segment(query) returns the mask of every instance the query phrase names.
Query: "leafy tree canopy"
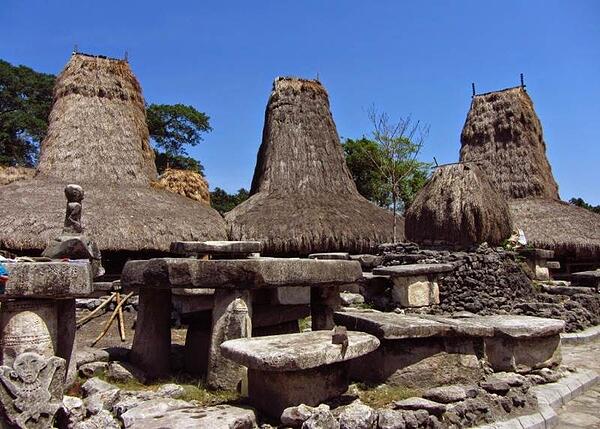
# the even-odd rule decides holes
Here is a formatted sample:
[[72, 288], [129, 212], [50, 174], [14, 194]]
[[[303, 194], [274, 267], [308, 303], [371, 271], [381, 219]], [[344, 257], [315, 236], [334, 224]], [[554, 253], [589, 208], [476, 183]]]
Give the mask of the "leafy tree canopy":
[[25, 66], [14, 66], [0, 59], [0, 164], [11, 164], [29, 166], [33, 166], [37, 160], [38, 147], [47, 130], [48, 118], [52, 104], [53, 95], [52, 93], [55, 77], [50, 74], [39, 73]]
[[249, 198], [249, 191], [243, 188], [239, 189], [236, 194], [229, 194], [224, 190], [218, 187], [217, 187], [210, 193], [211, 201], [211, 206], [220, 213], [223, 214], [231, 210], [238, 205]]
[[186, 145], [195, 146], [203, 140], [202, 134], [212, 130], [209, 124], [209, 117], [204, 113], [200, 112], [193, 107], [180, 104], [171, 105], [159, 104], [149, 104], [146, 109], [148, 126], [151, 139], [152, 139], [157, 147], [169, 155], [187, 155], [185, 148]]
[[581, 198], [577, 197], [579, 198], [571, 198], [568, 202], [572, 204], [589, 210], [595, 213], [596, 213], [600, 214], [600, 205], [596, 206], [593, 206], [585, 201]]
[[159, 174], [161, 174], [168, 168], [192, 171], [204, 176], [204, 166], [197, 160], [191, 157], [180, 155], [171, 155], [165, 152], [161, 152], [155, 149], [155, 163]]

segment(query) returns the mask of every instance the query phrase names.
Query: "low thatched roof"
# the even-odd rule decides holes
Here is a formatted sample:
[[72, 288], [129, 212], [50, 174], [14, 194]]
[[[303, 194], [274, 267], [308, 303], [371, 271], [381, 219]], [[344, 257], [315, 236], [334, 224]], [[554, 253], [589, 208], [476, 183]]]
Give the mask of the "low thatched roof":
[[34, 177], [35, 173], [35, 169], [32, 168], [20, 167], [4, 166], [0, 165], [0, 186], [9, 184], [16, 181], [28, 179]]
[[429, 181], [419, 192], [405, 215], [405, 232], [407, 239], [419, 243], [440, 243], [466, 246], [486, 242], [490, 244], [497, 245], [510, 236], [512, 224], [508, 205], [504, 197], [491, 183], [484, 173], [475, 164], [457, 164], [440, 167], [436, 170]]
[[157, 179], [154, 154], [149, 145], [143, 97], [140, 86], [126, 61], [75, 54], [57, 79], [55, 87], [55, 100], [50, 116], [49, 131], [41, 146], [40, 160], [36, 177], [30, 180], [18, 181], [0, 188], [0, 249], [41, 251], [49, 241], [61, 233], [65, 207], [64, 186], [69, 183], [76, 183], [84, 187], [83, 220], [87, 233], [103, 251], [168, 251], [172, 240], [218, 240], [226, 238], [225, 222], [218, 213], [206, 205], [161, 189], [151, 188], [151, 182]]
[[547, 158], [541, 123], [535, 112], [533, 102], [523, 87], [516, 87], [474, 96], [461, 136], [460, 161], [476, 161], [491, 179], [493, 184], [504, 193], [507, 198], [543, 197], [558, 199], [558, 187], [555, 181]]
[[524, 231], [527, 242], [537, 248], [544, 248], [554, 250], [556, 257], [567, 256], [579, 259], [600, 259], [600, 215], [583, 208], [558, 200], [535, 198], [528, 198], [524, 199], [514, 199], [509, 202], [515, 228], [520, 228]]
[[[362, 252], [372, 250], [377, 244], [392, 240], [393, 217], [390, 212], [374, 205], [359, 194], [345, 163], [343, 152], [330, 110], [328, 94], [319, 81], [294, 78], [277, 78], [274, 83], [272, 92], [266, 109], [262, 143], [258, 155], [249, 199], [225, 215], [232, 240], [253, 239], [263, 241], [263, 253], [285, 255], [344, 250], [352, 252]], [[403, 231], [403, 220], [399, 219], [398, 231]]]
[[167, 168], [160, 176], [158, 180], [152, 183], [152, 186], [168, 190], [169, 191], [203, 203], [210, 204], [210, 195], [208, 183], [204, 177], [198, 173], [192, 171]]

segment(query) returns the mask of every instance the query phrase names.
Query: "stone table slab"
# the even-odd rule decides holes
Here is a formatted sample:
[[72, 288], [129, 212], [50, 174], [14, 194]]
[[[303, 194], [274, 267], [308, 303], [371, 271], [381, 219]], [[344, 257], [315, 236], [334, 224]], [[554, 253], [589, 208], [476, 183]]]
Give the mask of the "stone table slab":
[[251, 369], [282, 372], [303, 370], [346, 361], [366, 354], [376, 349], [380, 343], [377, 338], [366, 333], [349, 331], [347, 348], [340, 344], [332, 344], [332, 333], [328, 331], [315, 331], [310, 332], [230, 340], [221, 344], [221, 350], [224, 356]]
[[385, 267], [373, 268], [373, 274], [378, 275], [388, 275], [392, 277], [403, 277], [432, 274], [438, 274], [453, 271], [455, 267], [451, 264], [409, 264], [405, 265], [401, 265]]
[[571, 279], [573, 284], [580, 286], [599, 287], [600, 285], [600, 270], [596, 270], [594, 271], [584, 271], [571, 274]]
[[0, 295], [0, 299], [19, 298], [45, 298], [54, 299], [84, 297], [90, 295], [93, 291], [91, 268], [89, 262], [29, 262], [3, 263], [9, 272], [8, 281], [6, 282], [4, 294]]
[[350, 257], [348, 253], [344, 252], [329, 252], [327, 253], [316, 253], [310, 254], [309, 253], [308, 258], [312, 259], [325, 260], [350, 260]]
[[159, 258], [148, 260], [127, 262], [123, 270], [121, 280], [123, 287], [133, 287], [163, 289], [175, 288], [254, 289], [293, 286], [333, 287], [357, 281], [363, 276], [360, 264], [356, 261], [320, 260], [288, 258], [271, 258], [216, 260], [201, 260], [185, 258]]
[[422, 338], [437, 336], [463, 336], [488, 337], [494, 335], [494, 329], [482, 324], [474, 322], [470, 319], [454, 319], [437, 316], [421, 315], [408, 315], [367, 311], [350, 311], [346, 312], [336, 312], [334, 316], [336, 323], [344, 325], [349, 329], [358, 330], [370, 333], [381, 339], [386, 339], [390, 340], [397, 339]]
[[494, 328], [497, 335], [503, 335], [514, 338], [532, 338], [558, 335], [564, 331], [565, 322], [561, 320], [529, 316], [507, 315], [496, 315], [492, 316], [478, 316], [468, 319], [473, 322]]
[[263, 244], [259, 241], [205, 241], [201, 242], [197, 241], [176, 241], [171, 243], [170, 250], [171, 252], [179, 255], [202, 254], [243, 254], [260, 253]]

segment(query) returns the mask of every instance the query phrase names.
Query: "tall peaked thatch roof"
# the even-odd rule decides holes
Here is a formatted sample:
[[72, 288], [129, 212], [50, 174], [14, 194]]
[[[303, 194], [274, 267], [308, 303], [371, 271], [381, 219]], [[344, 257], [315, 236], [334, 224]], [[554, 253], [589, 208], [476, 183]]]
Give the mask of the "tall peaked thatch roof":
[[485, 174], [475, 164], [455, 164], [441, 167], [436, 170], [429, 181], [419, 192], [405, 215], [405, 232], [407, 239], [420, 243], [428, 242], [461, 245], [465, 246], [485, 242], [496, 245], [510, 236], [512, 228], [511, 216], [505, 198], [491, 183]]
[[[370, 250], [378, 244], [392, 239], [393, 218], [390, 212], [374, 205], [361, 196], [358, 192], [345, 163], [343, 152], [331, 113], [327, 92], [319, 81], [294, 78], [279, 78], [274, 81], [273, 88], [266, 110], [262, 142], [259, 151], [249, 199], [225, 215], [232, 239], [254, 239], [263, 241], [263, 254], [304, 254], [321, 251], [343, 250], [360, 252]], [[401, 219], [398, 230], [403, 231]]]
[[226, 238], [225, 223], [221, 216], [208, 206], [165, 190], [151, 187], [151, 182], [157, 178], [153, 152], [149, 147], [143, 98], [140, 86], [125, 61], [79, 54], [74, 54], [56, 82], [54, 106], [51, 113], [48, 134], [42, 145], [37, 175], [34, 179], [18, 181], [0, 188], [0, 247], [12, 250], [37, 251], [44, 249], [47, 243], [61, 233], [65, 207], [64, 186], [69, 183], [76, 183], [84, 187], [83, 220], [88, 236], [96, 242], [102, 251], [168, 251], [172, 240], [217, 240]]
[[474, 96], [461, 136], [461, 145], [460, 157], [461, 161], [476, 161], [507, 198], [545, 197], [558, 199], [558, 187], [555, 181], [547, 158], [541, 123], [535, 112], [532, 101], [523, 87], [516, 87]]
[[600, 260], [600, 215], [586, 209], [558, 200], [543, 198], [526, 198], [509, 200], [515, 228], [521, 228], [524, 232], [529, 244], [539, 248], [554, 249], [556, 257], [565, 256], [578, 259], [591, 259]]

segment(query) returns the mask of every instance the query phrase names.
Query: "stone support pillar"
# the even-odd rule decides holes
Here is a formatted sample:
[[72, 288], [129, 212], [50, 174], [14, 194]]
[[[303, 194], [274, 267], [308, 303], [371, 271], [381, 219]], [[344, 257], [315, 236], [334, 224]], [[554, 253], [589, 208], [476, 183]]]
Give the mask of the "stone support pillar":
[[312, 331], [333, 329], [335, 325], [333, 318], [333, 313], [340, 308], [340, 303], [339, 286], [323, 287], [311, 287], [311, 305], [312, 327]]

